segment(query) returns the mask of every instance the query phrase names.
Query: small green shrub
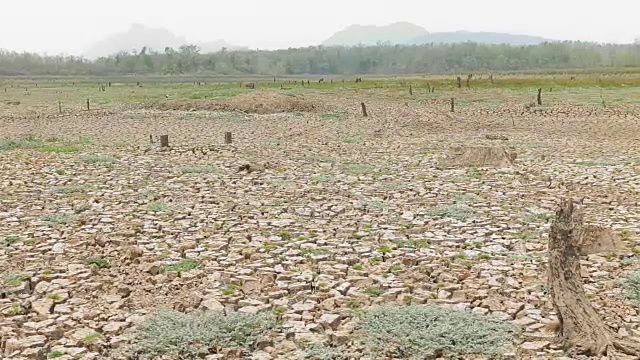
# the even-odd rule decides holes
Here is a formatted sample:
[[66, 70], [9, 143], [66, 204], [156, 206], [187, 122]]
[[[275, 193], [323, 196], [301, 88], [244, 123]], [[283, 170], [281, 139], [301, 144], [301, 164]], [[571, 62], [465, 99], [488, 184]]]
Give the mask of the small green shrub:
[[174, 264], [162, 266], [161, 269], [162, 271], [171, 272], [186, 272], [194, 269], [200, 266], [199, 262], [192, 259], [184, 259]]
[[23, 240], [20, 236], [8, 236], [3, 239], [5, 240], [0, 241], [0, 247], [10, 246], [11, 245], [15, 243], [19, 242]]
[[376, 287], [370, 287], [368, 288], [363, 292], [373, 297], [378, 297], [382, 295], [385, 291], [386, 290]]
[[343, 169], [345, 173], [353, 175], [364, 175], [369, 174], [375, 171], [375, 169], [373, 166], [365, 164], [361, 164], [347, 163], [349, 164], [344, 164]]
[[312, 343], [305, 347], [305, 359], [318, 360], [346, 360], [347, 356], [343, 355], [336, 349], [323, 344], [316, 343]]
[[65, 214], [49, 214], [42, 219], [45, 221], [54, 224], [66, 224], [71, 223], [74, 219], [75, 218], [71, 215]]
[[640, 270], [635, 272], [631, 273], [624, 279], [623, 284], [624, 294], [627, 299], [636, 303], [640, 303]]
[[148, 210], [152, 212], [168, 212], [172, 211], [173, 207], [168, 203], [162, 202], [152, 202], [147, 205], [147, 210]]
[[50, 359], [57, 358], [61, 357], [65, 355], [65, 353], [60, 351], [53, 351], [46, 356]]
[[427, 215], [434, 217], [441, 217], [452, 218], [460, 221], [464, 221], [473, 214], [472, 208], [469, 207], [469, 206], [457, 204], [456, 205], [442, 206], [427, 210]]
[[109, 262], [105, 259], [100, 257], [95, 257], [87, 259], [86, 263], [90, 265], [95, 265], [99, 268], [109, 268], [110, 266]]
[[93, 154], [95, 155], [90, 155], [84, 156], [81, 158], [82, 162], [89, 164], [103, 165], [112, 165], [115, 161], [115, 157], [111, 155], [105, 154]]
[[24, 149], [22, 150], [32, 149], [45, 152], [58, 153], [71, 153], [79, 151], [81, 149], [72, 143], [68, 142], [63, 142], [59, 139], [54, 139], [54, 138], [44, 141], [32, 135], [28, 135], [20, 139], [0, 139], [0, 150], [7, 150]]
[[80, 186], [62, 186], [58, 187], [54, 187], [53, 192], [61, 194], [66, 194], [81, 193], [85, 191], [84, 187]]
[[233, 312], [226, 315], [221, 312], [195, 312], [187, 314], [173, 311], [164, 311], [157, 314], [141, 324], [135, 333], [129, 347], [125, 350], [132, 358], [145, 360], [159, 358], [166, 354], [182, 359], [198, 359], [203, 355], [214, 354], [222, 348], [235, 348], [247, 351], [255, 349], [257, 343], [279, 330], [276, 321], [271, 315], [263, 314], [248, 314]]
[[364, 334], [363, 340], [370, 353], [406, 359], [423, 359], [427, 354], [443, 350], [446, 356], [475, 355], [484, 355], [493, 356], [501, 354], [516, 337], [516, 327], [495, 317], [480, 315], [441, 306], [404, 306], [400, 307], [383, 307], [363, 313], [361, 327]]

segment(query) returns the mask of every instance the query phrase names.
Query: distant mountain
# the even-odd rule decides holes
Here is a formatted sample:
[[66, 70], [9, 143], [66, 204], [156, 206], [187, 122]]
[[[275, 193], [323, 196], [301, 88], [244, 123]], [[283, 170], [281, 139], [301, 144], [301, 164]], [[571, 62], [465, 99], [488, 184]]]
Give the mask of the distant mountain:
[[484, 44], [498, 44], [521, 45], [534, 45], [553, 40], [551, 40], [536, 36], [524, 35], [518, 35], [505, 33], [456, 31], [457, 32], [443, 32], [431, 33], [416, 37], [409, 42], [413, 44], [446, 43], [460, 43], [469, 41], [472, 42]]
[[356, 25], [352, 25], [343, 30], [336, 33], [328, 39], [323, 42], [322, 45], [329, 46], [335, 45], [350, 46], [355, 46], [360, 44], [365, 45], [375, 45], [379, 43], [403, 44], [410, 43], [413, 39], [429, 34], [424, 28], [407, 22], [398, 22], [384, 26], [376, 26], [372, 25], [366, 26]]
[[439, 43], [457, 43], [470, 41], [480, 43], [492, 44], [529, 45], [537, 44], [551, 40], [536, 36], [522, 35], [516, 35], [505, 33], [483, 32], [471, 32], [465, 31], [429, 33], [427, 30], [419, 26], [405, 22], [401, 22], [383, 26], [370, 26], [352, 25], [343, 30], [338, 32], [321, 44], [328, 46], [335, 45], [342, 46], [373, 45], [381, 43], [407, 45], [418, 44]]
[[[177, 50], [181, 46], [187, 44], [194, 44], [188, 41], [183, 35], [179, 37], [164, 28], [150, 28], [144, 25], [138, 24], [133, 24], [131, 28], [125, 32], [113, 34], [105, 39], [94, 44], [87, 49], [83, 55], [88, 58], [96, 58], [111, 55], [121, 51], [130, 51], [134, 50], [139, 51], [144, 47], [150, 48], [157, 51], [164, 52], [165, 47], [171, 47]], [[216, 40], [209, 42], [205, 42], [195, 43], [200, 47], [201, 53], [218, 52], [224, 47], [231, 50], [244, 48], [227, 43], [223, 40]]]

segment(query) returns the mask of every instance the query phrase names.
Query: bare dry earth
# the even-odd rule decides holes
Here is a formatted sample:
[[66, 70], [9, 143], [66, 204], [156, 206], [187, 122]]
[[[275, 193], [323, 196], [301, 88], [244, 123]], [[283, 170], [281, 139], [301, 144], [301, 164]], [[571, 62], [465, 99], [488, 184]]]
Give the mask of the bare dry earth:
[[[624, 236], [630, 256], [589, 255], [583, 263], [585, 290], [607, 323], [628, 336], [640, 335], [638, 308], [623, 300], [620, 278], [639, 267], [634, 252], [637, 243], [640, 157], [637, 107], [614, 108], [567, 106], [525, 111], [518, 103], [489, 108], [474, 104], [449, 114], [447, 103], [420, 102], [404, 103], [371, 94], [357, 94], [367, 102], [371, 117], [362, 118], [356, 94], [316, 94], [305, 99], [318, 105], [309, 112], [262, 114], [200, 110], [198, 104], [174, 110], [151, 108], [88, 112], [35, 119], [19, 113], [2, 116], [3, 137], [16, 137], [31, 134], [44, 138], [94, 138], [80, 153], [56, 154], [26, 150], [0, 151], [0, 239], [13, 239], [0, 248], [0, 266], [3, 276], [0, 325], [4, 359], [39, 358], [55, 349], [83, 359], [106, 358], [127, 344], [128, 331], [147, 314], [164, 307], [181, 310], [226, 308], [251, 313], [284, 307], [285, 330], [296, 335], [278, 338], [253, 358], [294, 359], [303, 357], [301, 344], [308, 340], [350, 345], [356, 320], [353, 309], [385, 304], [450, 304], [476, 312], [497, 314], [526, 328], [522, 341], [507, 352], [518, 358], [560, 358], [564, 352], [550, 344], [554, 336], [543, 329], [556, 318], [545, 292], [546, 240], [558, 196], [584, 197], [589, 222], [613, 228]], [[510, 146], [518, 152], [516, 164], [506, 167], [438, 169], [437, 160], [453, 146]], [[179, 273], [158, 270], [189, 258], [201, 263], [197, 269]], [[172, 150], [162, 151], [149, 143], [149, 134], [170, 136]], [[107, 259], [109, 268], [86, 264], [88, 258]], [[87, 155], [113, 155], [113, 161], [88, 161]], [[486, 134], [505, 135], [508, 141], [487, 141]], [[223, 145], [225, 131], [233, 132], [233, 145]], [[252, 171], [237, 171], [248, 163]]]

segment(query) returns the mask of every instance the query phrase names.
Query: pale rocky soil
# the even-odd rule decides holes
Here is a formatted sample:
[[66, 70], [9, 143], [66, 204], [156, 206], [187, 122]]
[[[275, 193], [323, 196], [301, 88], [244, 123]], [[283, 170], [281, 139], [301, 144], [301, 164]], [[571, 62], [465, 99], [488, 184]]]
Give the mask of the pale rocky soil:
[[[347, 345], [353, 340], [354, 310], [382, 304], [450, 304], [479, 313], [494, 313], [524, 327], [523, 337], [508, 352], [512, 358], [556, 359], [564, 356], [544, 327], [556, 319], [545, 291], [546, 242], [552, 214], [559, 196], [583, 197], [588, 221], [613, 228], [626, 238], [626, 256], [589, 255], [583, 262], [585, 289], [604, 320], [622, 335], [640, 336], [638, 308], [624, 299], [619, 281], [638, 267], [635, 236], [639, 225], [640, 154], [637, 107], [561, 106], [540, 112], [524, 111], [521, 103], [491, 107], [474, 104], [449, 114], [447, 103], [413, 102], [409, 104], [369, 94], [312, 95], [322, 112], [255, 115], [233, 112], [139, 110], [128, 108], [31, 119], [27, 114], [2, 115], [2, 137], [27, 135], [73, 139], [82, 136], [95, 139], [78, 153], [56, 154], [27, 150], [0, 151], [0, 240], [12, 239], [0, 248], [0, 267], [3, 279], [0, 307], [1, 358], [6, 359], [38, 359], [56, 350], [69, 354], [58, 359], [108, 359], [127, 343], [129, 332], [144, 316], [158, 309], [226, 309], [252, 313], [284, 308], [285, 335], [254, 355], [253, 359], [299, 359], [304, 353], [300, 345], [307, 340]], [[510, 167], [439, 169], [434, 165], [450, 146], [507, 145], [519, 152], [517, 162]], [[160, 267], [193, 258], [202, 266], [184, 273], [160, 272]], [[171, 151], [161, 151], [149, 144], [149, 135], [170, 134]], [[83, 155], [108, 154], [115, 158], [112, 165], [83, 162]], [[109, 269], [86, 264], [97, 256], [109, 261]], [[359, 99], [367, 101], [370, 118], [361, 118]], [[224, 131], [233, 132], [234, 144], [223, 145]], [[487, 141], [486, 134], [506, 135], [507, 141]], [[437, 216], [440, 209], [452, 212], [459, 218]], [[56, 214], [68, 223], [47, 222]], [[237, 171], [245, 163], [256, 171]]]

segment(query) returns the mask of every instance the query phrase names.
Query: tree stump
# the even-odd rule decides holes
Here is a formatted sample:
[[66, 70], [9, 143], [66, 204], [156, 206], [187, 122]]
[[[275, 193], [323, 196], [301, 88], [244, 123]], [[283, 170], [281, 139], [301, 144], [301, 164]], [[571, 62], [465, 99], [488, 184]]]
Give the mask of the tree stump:
[[456, 99], [452, 98], [450, 100], [450, 111], [453, 112], [455, 111], [455, 100]]
[[169, 147], [169, 136], [167, 135], [161, 135], [160, 138], [160, 146], [161, 148], [165, 148]]
[[561, 203], [551, 227], [548, 248], [549, 255], [548, 284], [551, 299], [559, 320], [559, 335], [567, 347], [571, 349], [571, 353], [593, 356], [614, 356], [616, 350], [625, 354], [635, 356], [640, 356], [640, 344], [622, 339], [606, 326], [590, 303], [584, 291], [580, 268], [580, 246], [584, 230], [582, 214], [579, 210], [574, 208], [574, 202], [570, 199], [562, 199]]
[[365, 103], [363, 102], [361, 102], [361, 106], [363, 115], [364, 117], [368, 117], [368, 115]]
[[460, 88], [462, 87], [461, 81], [461, 77], [458, 76], [457, 79], [457, 87]]
[[231, 144], [232, 142], [232, 133], [230, 132], [225, 132], [225, 144]]

